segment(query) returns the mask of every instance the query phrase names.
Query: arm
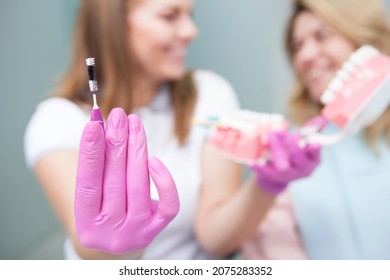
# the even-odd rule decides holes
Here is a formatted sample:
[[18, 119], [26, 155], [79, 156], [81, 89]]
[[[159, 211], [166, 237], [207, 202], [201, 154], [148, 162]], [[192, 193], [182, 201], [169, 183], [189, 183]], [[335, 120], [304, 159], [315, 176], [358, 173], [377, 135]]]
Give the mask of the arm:
[[259, 222], [264, 216], [274, 201], [274, 197], [268, 194], [258, 187], [255, 180], [251, 178], [241, 187], [242, 173], [240, 165], [229, 160], [216, 151], [208, 144], [206, 144], [203, 153], [202, 169], [203, 173], [203, 182], [200, 197], [200, 203], [196, 219], [195, 229], [198, 238], [204, 249], [216, 256], [225, 256], [233, 252], [245, 240], [254, 232]]
[[274, 197], [284, 190], [290, 182], [310, 175], [320, 161], [320, 147], [316, 144], [310, 144], [302, 147], [300, 143], [300, 136], [284, 131], [275, 133], [269, 135], [268, 147], [271, 157], [265, 165], [254, 165], [250, 167], [254, 173], [254, 178], [250, 179], [244, 186], [240, 187], [240, 174], [238, 165], [222, 157], [207, 144], [204, 150], [203, 167], [204, 180], [200, 197], [200, 206], [196, 220], [196, 231], [200, 242], [207, 251], [218, 256], [226, 256], [238, 247], [253, 233], [264, 216], [273, 203]]
[[[290, 151], [283, 147], [291, 141], [279, 145], [277, 141], [274, 146], [278, 161], [271, 161], [267, 163], [265, 170], [257, 166], [251, 166], [254, 176], [242, 185], [241, 167], [227, 159], [207, 144], [203, 150], [202, 167], [202, 185], [199, 200], [199, 205], [195, 219], [195, 232], [199, 241], [205, 250], [216, 256], [225, 256], [231, 253], [241, 245], [255, 230], [273, 203], [275, 195], [286, 187], [289, 181], [302, 175], [301, 168], [297, 166], [286, 165], [282, 162], [290, 160]], [[238, 103], [233, 88], [224, 80], [217, 76], [201, 72], [198, 78], [199, 108], [199, 116], [220, 115], [231, 112], [238, 109]], [[280, 182], [275, 180], [274, 174], [283, 178]], [[305, 156], [302, 161], [305, 168]], [[315, 166], [315, 162], [310, 166]]]
[[[107, 119], [107, 127], [105, 131], [99, 122], [89, 122], [85, 127], [81, 138], [79, 154], [68, 152], [56, 152], [43, 157], [37, 164], [35, 169], [38, 177], [50, 201], [69, 234], [79, 255], [83, 258], [109, 258], [113, 259], [122, 258], [140, 258], [142, 251], [154, 238], [177, 214], [179, 207], [177, 192], [173, 180], [165, 166], [156, 158], [148, 159], [145, 135], [142, 124], [135, 115], [127, 117], [123, 110], [115, 108]], [[153, 201], [150, 197], [149, 174], [152, 178], [159, 193], [160, 201]]]
[[117, 259], [124, 258], [139, 259], [142, 255], [142, 251], [139, 251], [121, 255], [115, 255], [106, 253], [102, 251], [90, 249], [81, 245], [77, 236], [75, 228], [74, 209], [74, 199], [76, 179], [76, 175], [78, 152], [66, 151], [60, 152], [52, 152], [44, 156], [39, 160], [37, 162], [34, 168], [34, 171], [42, 187], [44, 192], [61, 223], [65, 229], [73, 244], [76, 251], [81, 258], [86, 259]]

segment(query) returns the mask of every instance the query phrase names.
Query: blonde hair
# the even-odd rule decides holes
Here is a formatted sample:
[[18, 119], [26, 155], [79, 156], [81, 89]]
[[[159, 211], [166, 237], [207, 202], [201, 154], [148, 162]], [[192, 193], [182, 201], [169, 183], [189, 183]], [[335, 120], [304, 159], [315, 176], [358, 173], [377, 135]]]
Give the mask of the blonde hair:
[[[341, 34], [350, 40], [357, 48], [365, 44], [371, 45], [375, 47], [385, 54], [390, 55], [390, 27], [385, 8], [382, 3], [376, 0], [295, 0], [293, 6], [293, 12], [287, 26], [286, 35], [286, 47], [288, 55], [291, 61], [294, 55], [292, 42], [293, 31], [293, 27], [296, 17], [303, 11], [308, 10], [314, 13], [321, 18]], [[299, 79], [296, 80], [288, 106], [288, 111], [292, 120], [299, 125], [301, 125], [310, 118], [319, 114], [322, 106], [310, 98], [307, 90]], [[373, 124], [365, 129], [365, 136], [369, 145], [373, 147], [376, 139], [382, 135], [385, 135], [390, 144], [390, 105], [379, 119]]]
[[[80, 5], [73, 36], [72, 54], [71, 62], [67, 71], [64, 75], [55, 91], [55, 96], [67, 98], [79, 104], [86, 103], [91, 105], [91, 98], [88, 88], [88, 80], [85, 62], [86, 57], [94, 57], [96, 61], [96, 74], [99, 86], [99, 107], [106, 118], [113, 107], [121, 107], [129, 114], [134, 109], [132, 105], [132, 85], [131, 74], [133, 67], [133, 59], [128, 47], [126, 20], [127, 12], [135, 0], [83, 0]], [[197, 96], [191, 72], [188, 72], [181, 80], [169, 82], [171, 86], [172, 104], [175, 120], [174, 132], [180, 144], [184, 144], [190, 130], [192, 115], [195, 108]]]

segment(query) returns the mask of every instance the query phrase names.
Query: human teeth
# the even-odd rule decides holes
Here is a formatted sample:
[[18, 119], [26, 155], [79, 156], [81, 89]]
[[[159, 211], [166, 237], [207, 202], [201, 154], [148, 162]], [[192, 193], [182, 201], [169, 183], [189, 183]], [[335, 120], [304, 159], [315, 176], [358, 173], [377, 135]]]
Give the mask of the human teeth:
[[323, 71], [324, 70], [318, 69], [314, 69], [316, 70], [310, 70], [307, 74], [308, 78], [310, 79], [315, 78], [321, 75]]

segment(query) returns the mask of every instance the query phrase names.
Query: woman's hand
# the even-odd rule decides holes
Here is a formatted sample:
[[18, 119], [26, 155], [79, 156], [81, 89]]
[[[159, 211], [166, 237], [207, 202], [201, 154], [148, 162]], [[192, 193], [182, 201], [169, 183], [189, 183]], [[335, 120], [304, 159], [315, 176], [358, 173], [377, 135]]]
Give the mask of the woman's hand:
[[[114, 254], [120, 254], [145, 248], [154, 238], [157, 234], [163, 230], [179, 211], [179, 200], [174, 180], [163, 163], [154, 157], [148, 159], [147, 144], [143, 126], [136, 114], [127, 117], [123, 109], [117, 108], [112, 110], [108, 118], [106, 132], [100, 122], [92, 121], [87, 124], [81, 137], [76, 182], [75, 205], [75, 217], [77, 234], [82, 245], [89, 248], [102, 250]], [[160, 201], [151, 200], [149, 174], [157, 187]]]
[[303, 144], [300, 135], [292, 133], [288, 131], [273, 132], [269, 136], [268, 147], [270, 155], [270, 159], [263, 165], [259, 164], [254, 164], [249, 168], [254, 171], [258, 185], [265, 191], [272, 195], [276, 195], [282, 191], [287, 187], [288, 183], [294, 180], [309, 176], [319, 163], [320, 161], [320, 144]]

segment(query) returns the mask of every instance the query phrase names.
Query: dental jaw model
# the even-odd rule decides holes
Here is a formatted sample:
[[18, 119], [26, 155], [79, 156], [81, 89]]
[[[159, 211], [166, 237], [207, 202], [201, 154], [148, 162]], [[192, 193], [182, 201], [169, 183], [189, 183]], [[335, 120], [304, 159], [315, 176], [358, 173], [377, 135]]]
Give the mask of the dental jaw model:
[[268, 134], [272, 131], [280, 131], [288, 129], [288, 124], [282, 115], [261, 113], [246, 110], [242, 110], [229, 115], [222, 116], [217, 120], [215, 131], [210, 140], [211, 145], [227, 156], [238, 162], [246, 164], [251, 164], [257, 162], [265, 162], [267, 158], [267, 150]]
[[309, 137], [310, 141], [318, 142], [321, 144], [331, 144], [340, 140], [349, 135], [353, 134], [375, 122], [382, 114], [390, 104], [390, 57], [381, 53], [376, 49], [370, 46], [362, 46], [353, 53], [334, 77], [321, 97], [321, 101], [324, 105], [321, 115], [340, 129], [340, 133], [333, 135], [324, 135], [316, 134]]
[[[324, 120], [310, 125], [306, 125], [299, 130], [302, 139], [300, 144], [304, 147], [308, 143], [318, 143], [322, 145], [329, 145], [334, 144], [346, 137], [355, 133], [375, 122], [383, 113], [390, 104], [390, 57], [380, 53], [377, 49], [370, 46], [363, 46], [352, 53], [329, 84], [321, 97], [321, 101], [324, 105], [319, 118]], [[259, 163], [265, 163], [269, 157], [267, 150], [268, 138], [269, 133], [273, 131], [282, 131], [288, 129], [288, 122], [281, 115], [252, 112], [243, 110], [230, 115], [222, 116], [214, 125], [217, 129], [210, 139], [210, 143], [228, 157], [238, 162], [246, 164]], [[319, 134], [327, 122], [331, 122], [341, 130], [338, 134]]]

